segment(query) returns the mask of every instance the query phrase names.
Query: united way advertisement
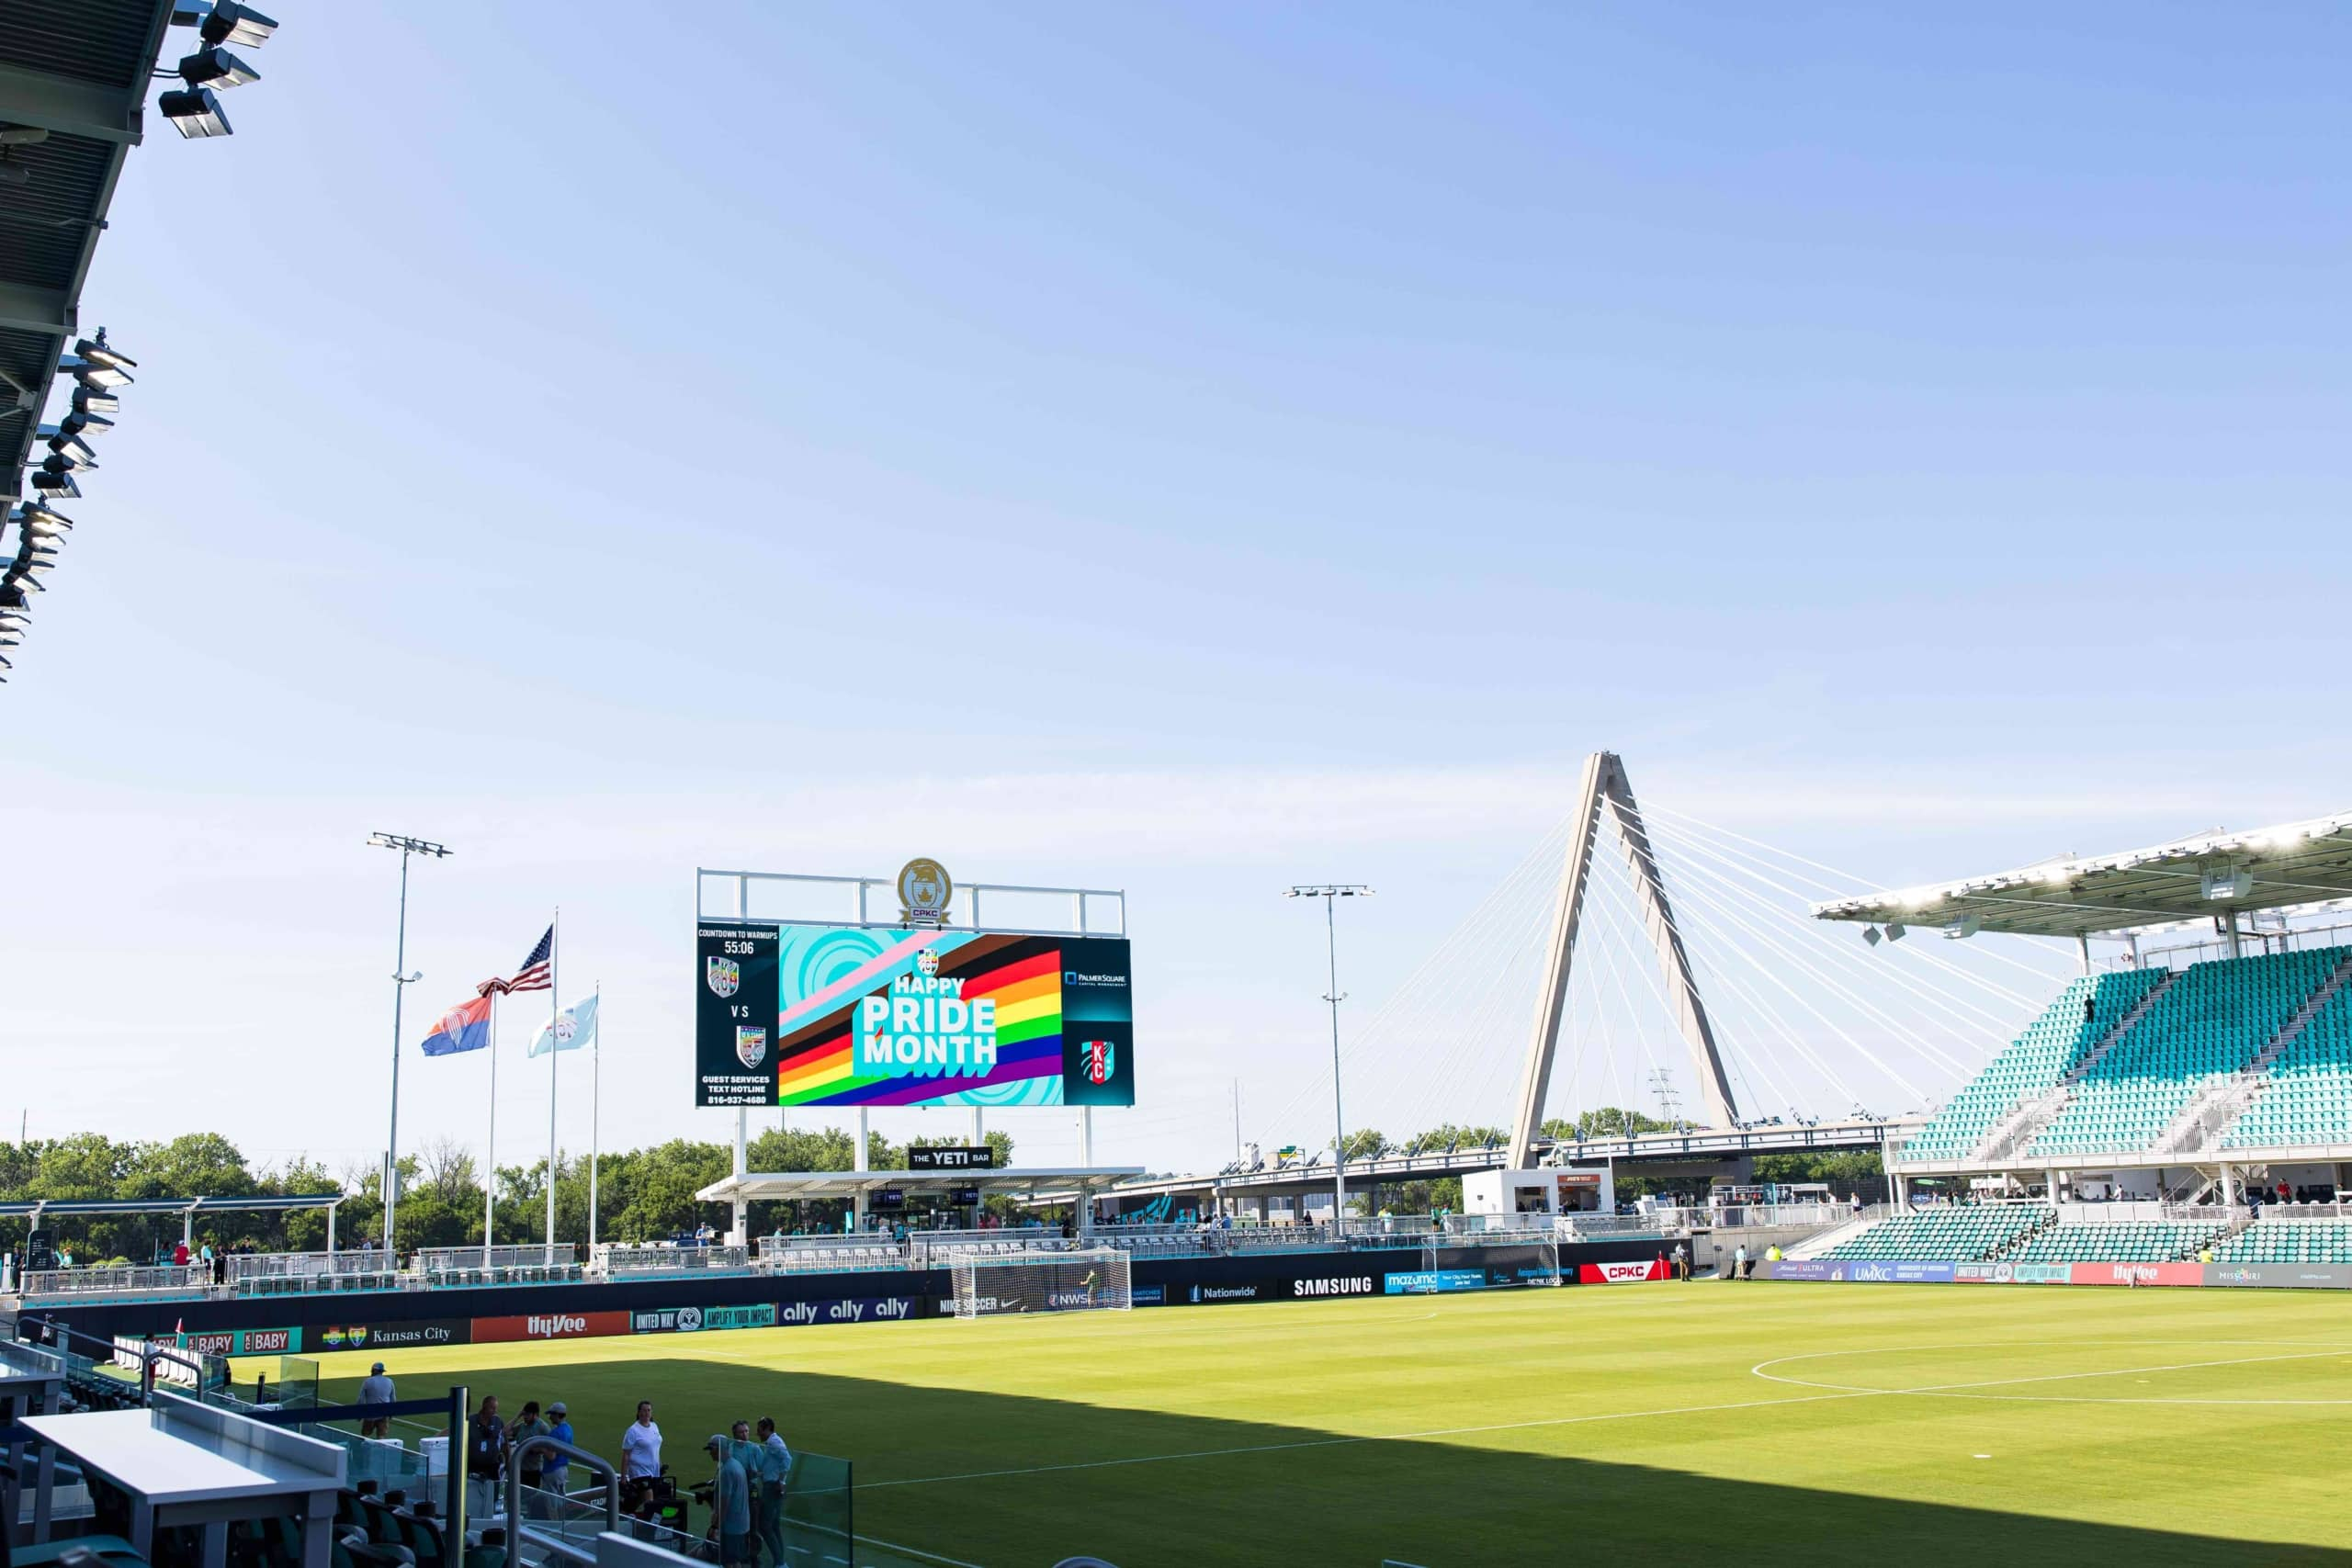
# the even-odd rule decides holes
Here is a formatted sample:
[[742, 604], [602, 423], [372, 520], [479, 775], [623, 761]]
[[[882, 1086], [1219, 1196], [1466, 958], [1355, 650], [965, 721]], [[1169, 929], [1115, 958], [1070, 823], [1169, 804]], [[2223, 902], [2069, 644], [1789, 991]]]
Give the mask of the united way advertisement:
[[[767, 940], [739, 957], [761, 960], [756, 969], [724, 953], [701, 953], [698, 1006], [713, 1020], [698, 1103], [738, 1103], [707, 1097], [714, 1077], [763, 1076], [761, 1103], [788, 1106], [1127, 1106], [1136, 1102], [1128, 942], [1123, 939], [1034, 937], [986, 932], [786, 925], [759, 928], [758, 937], [774, 942], [775, 1010], [761, 1021], [733, 1017], [734, 998], [766, 978]], [[761, 1037], [738, 1043], [743, 1030]]]

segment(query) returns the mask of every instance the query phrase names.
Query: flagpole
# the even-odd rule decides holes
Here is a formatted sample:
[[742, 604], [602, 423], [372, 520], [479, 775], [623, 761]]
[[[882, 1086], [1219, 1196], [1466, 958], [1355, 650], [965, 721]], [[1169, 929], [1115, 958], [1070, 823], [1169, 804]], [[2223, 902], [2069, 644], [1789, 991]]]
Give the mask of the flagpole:
[[497, 1068], [497, 1043], [496, 1028], [498, 990], [493, 987], [490, 993], [490, 1060], [489, 1127], [485, 1151], [485, 1211], [482, 1268], [487, 1271], [491, 1267], [491, 1249], [493, 1244], [494, 1207], [496, 1178], [495, 1155], [495, 1097]]
[[557, 1110], [558, 1069], [561, 1055], [557, 1030], [560, 1015], [559, 963], [560, 959], [560, 906], [551, 923], [549, 956], [549, 982], [551, 1011], [549, 1029], [550, 1053], [549, 1151], [547, 1196], [545, 1263], [552, 1264], [555, 1241], [557, 1158]]
[[592, 1043], [592, 1140], [591, 1179], [588, 1213], [588, 1243], [592, 1263], [596, 1242], [598, 1160], [600, 1139], [601, 1051], [602, 1015], [601, 1010], [601, 982], [599, 978], [595, 991], [594, 1036]]

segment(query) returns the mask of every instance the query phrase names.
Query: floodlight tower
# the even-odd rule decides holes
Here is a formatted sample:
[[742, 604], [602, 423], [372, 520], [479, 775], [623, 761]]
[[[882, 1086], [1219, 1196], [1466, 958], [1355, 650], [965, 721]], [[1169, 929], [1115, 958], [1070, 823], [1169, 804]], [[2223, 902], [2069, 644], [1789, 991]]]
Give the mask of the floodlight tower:
[[1344, 1120], [1340, 1087], [1339, 1005], [1345, 996], [1338, 990], [1336, 976], [1336, 933], [1334, 909], [1336, 898], [1371, 897], [1374, 891], [1365, 885], [1295, 885], [1283, 896], [1291, 897], [1320, 897], [1326, 904], [1329, 989], [1325, 998], [1330, 1008], [1334, 1081], [1335, 1140], [1335, 1202], [1333, 1217], [1334, 1236], [1340, 1235], [1345, 1209], [1345, 1183]]
[[397, 1130], [401, 1009], [406, 986], [422, 978], [421, 973], [405, 974], [405, 909], [409, 859], [413, 853], [446, 859], [453, 852], [438, 843], [401, 835], [376, 832], [368, 841], [368, 846], [398, 850], [401, 853], [398, 932], [395, 972], [395, 1011], [392, 1044], [390, 1128], [383, 1183], [383, 1244], [388, 1254], [392, 1254], [398, 1184]]

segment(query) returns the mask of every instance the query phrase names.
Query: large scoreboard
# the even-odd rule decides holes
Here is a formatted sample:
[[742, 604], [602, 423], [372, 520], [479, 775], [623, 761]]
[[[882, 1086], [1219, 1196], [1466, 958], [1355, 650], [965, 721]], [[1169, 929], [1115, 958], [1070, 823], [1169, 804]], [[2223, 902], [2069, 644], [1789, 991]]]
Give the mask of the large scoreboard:
[[703, 1106], [1125, 1106], [1136, 1102], [1128, 942], [1125, 939], [854, 926], [703, 922], [696, 929], [696, 1104]]

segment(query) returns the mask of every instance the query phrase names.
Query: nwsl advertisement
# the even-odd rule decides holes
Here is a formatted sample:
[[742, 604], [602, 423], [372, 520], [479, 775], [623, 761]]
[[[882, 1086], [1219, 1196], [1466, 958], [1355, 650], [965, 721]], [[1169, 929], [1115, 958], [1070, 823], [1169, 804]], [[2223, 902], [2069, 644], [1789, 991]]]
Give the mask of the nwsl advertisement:
[[697, 942], [697, 1103], [799, 1106], [1129, 1106], [1136, 1102], [1128, 942], [1117, 938], [1036, 937], [967, 931], [786, 925], [778, 927], [704, 926]]

